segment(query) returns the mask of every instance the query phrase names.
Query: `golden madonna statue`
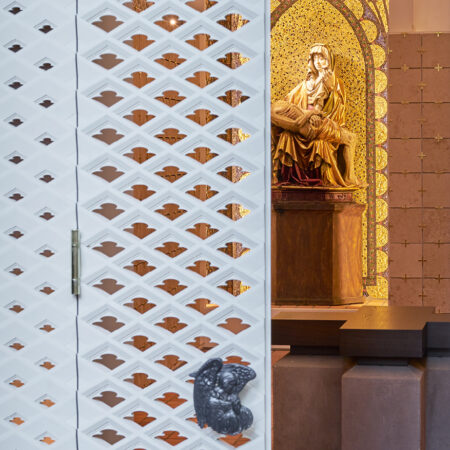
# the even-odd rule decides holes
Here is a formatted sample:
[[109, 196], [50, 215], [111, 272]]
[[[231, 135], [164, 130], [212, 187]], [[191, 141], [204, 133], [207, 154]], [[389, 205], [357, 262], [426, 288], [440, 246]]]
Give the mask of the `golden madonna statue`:
[[345, 187], [359, 187], [360, 183], [355, 176], [353, 160], [357, 141], [357, 136], [345, 127], [345, 109], [346, 97], [343, 83], [335, 74], [335, 59], [330, 48], [323, 44], [314, 44], [310, 50], [307, 78], [298, 85], [281, 101], [274, 102], [271, 109], [272, 131], [272, 140], [273, 184], [278, 185], [291, 185]]

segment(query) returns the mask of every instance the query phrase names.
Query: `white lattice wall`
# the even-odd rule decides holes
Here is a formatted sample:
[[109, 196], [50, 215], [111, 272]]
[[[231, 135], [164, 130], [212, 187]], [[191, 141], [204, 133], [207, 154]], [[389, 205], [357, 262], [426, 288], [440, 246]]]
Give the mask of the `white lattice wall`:
[[76, 349], [75, 328], [76, 302], [70, 292], [70, 229], [75, 227], [75, 108], [74, 99], [75, 81], [74, 72], [75, 32], [74, 23], [75, 1], [9, 1], [0, 2], [0, 112], [0, 206], [1, 210], [0, 229], [0, 278], [0, 448], [4, 450], [24, 450], [47, 447], [64, 450], [75, 449], [76, 410], [75, 405], [76, 375], [75, 359]]
[[[25, 160], [19, 164], [3, 159], [8, 176], [2, 179], [2, 202], [11, 210], [4, 231], [29, 231], [42, 245], [10, 243], [16, 237], [4, 234], [8, 255], [3, 272], [8, 284], [5, 305], [15, 300], [32, 303], [31, 317], [6, 309], [2, 312], [8, 322], [3, 353], [12, 358], [11, 339], [44, 347], [46, 358], [61, 365], [66, 378], [55, 378], [55, 387], [63, 382], [66, 413], [36, 434], [14, 432], [12, 422], [3, 424], [13, 440], [51, 437], [53, 448], [74, 449], [75, 433], [66, 429], [79, 418], [78, 449], [93, 450], [112, 446], [124, 450], [163, 448], [204, 449], [239, 447], [258, 449], [268, 448], [266, 401], [266, 322], [267, 318], [266, 251], [267, 220], [265, 180], [268, 160], [266, 134], [265, 6], [263, 1], [195, 1], [82, 0], [64, 5], [38, 1], [39, 9], [55, 27], [49, 34], [34, 30], [26, 8], [17, 15], [3, 9], [3, 14], [15, 17], [3, 29], [4, 45], [30, 44], [31, 59], [5, 49], [8, 60], [28, 69], [14, 74], [8, 63], [6, 80], [26, 77], [29, 69], [42, 77], [42, 84], [34, 76], [31, 85], [41, 90], [23, 94], [5, 85], [4, 125], [10, 143], [5, 157], [17, 150]], [[211, 356], [250, 365], [258, 375], [241, 394], [242, 402], [253, 411], [255, 419], [253, 427], [237, 437], [220, 436], [209, 428], [201, 430], [195, 422], [190, 374]], [[74, 222], [72, 204], [75, 194], [74, 159], [77, 152], [78, 224], [82, 234], [82, 290], [75, 334], [76, 303], [68, 294], [70, 274], [68, 236]], [[8, 400], [4, 415], [29, 415], [34, 399], [26, 394], [23, 413]], [[41, 264], [33, 250], [48, 245], [56, 254]], [[46, 206], [54, 216], [52, 227], [35, 214]], [[46, 95], [53, 104], [42, 114], [34, 100]], [[47, 334], [35, 327], [45, 319], [57, 329]], [[1, 364], [4, 380], [18, 372], [9, 364]], [[48, 296], [37, 292], [46, 284], [56, 291]], [[51, 138], [51, 147], [36, 143], [34, 134], [41, 139]], [[10, 326], [15, 315], [25, 318], [16, 329]], [[18, 128], [7, 123], [17, 117], [25, 122]], [[34, 366], [35, 361], [19, 358], [16, 364]], [[17, 264], [26, 271], [19, 277], [12, 274]], [[51, 63], [51, 70], [36, 69], [35, 58], [39, 65]], [[21, 283], [30, 267], [33, 282]], [[38, 179], [47, 173], [55, 179], [49, 183]], [[16, 288], [25, 295], [11, 296]], [[15, 193], [26, 197], [16, 203]], [[32, 131], [23, 133], [21, 127], [32, 127]], [[77, 406], [73, 404], [78, 381]], [[29, 30], [18, 33], [18, 24]], [[40, 306], [27, 294], [32, 291]], [[79, 348], [75, 369], [76, 344]]]

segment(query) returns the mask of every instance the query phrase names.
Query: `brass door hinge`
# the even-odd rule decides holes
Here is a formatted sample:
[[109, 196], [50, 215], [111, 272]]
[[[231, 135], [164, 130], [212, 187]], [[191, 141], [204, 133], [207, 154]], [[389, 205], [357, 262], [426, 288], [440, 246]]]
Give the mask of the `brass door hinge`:
[[80, 230], [72, 230], [71, 233], [72, 257], [72, 295], [80, 295], [81, 291], [81, 265], [80, 242]]

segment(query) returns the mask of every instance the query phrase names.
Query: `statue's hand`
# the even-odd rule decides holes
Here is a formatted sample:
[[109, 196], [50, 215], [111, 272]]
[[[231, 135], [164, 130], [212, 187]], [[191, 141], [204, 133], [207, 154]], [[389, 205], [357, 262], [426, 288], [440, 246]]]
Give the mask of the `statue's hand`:
[[321, 115], [317, 114], [315, 114], [310, 117], [310, 122], [311, 126], [315, 128], [319, 128], [321, 126], [322, 122]]

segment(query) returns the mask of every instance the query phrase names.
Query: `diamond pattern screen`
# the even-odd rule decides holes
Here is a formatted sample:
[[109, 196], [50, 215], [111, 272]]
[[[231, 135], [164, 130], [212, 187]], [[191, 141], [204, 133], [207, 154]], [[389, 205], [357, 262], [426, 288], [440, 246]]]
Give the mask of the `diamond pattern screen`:
[[6, 450], [24, 450], [50, 447], [55, 449], [74, 450], [76, 430], [76, 298], [70, 295], [70, 229], [76, 227], [75, 203], [76, 197], [75, 96], [75, 30], [74, 25], [75, 1], [12, 1], [0, 2], [0, 240], [0, 448]]
[[[49, 448], [92, 450], [110, 448], [125, 450], [176, 449], [268, 448], [266, 379], [267, 275], [267, 239], [268, 141], [266, 133], [267, 64], [265, 58], [266, 5], [259, 1], [164, 0], [54, 1], [2, 2], [2, 146], [2, 243], [2, 321], [2, 387], [0, 441], [5, 449]], [[252, 367], [258, 375], [241, 393], [241, 400], [254, 414], [254, 426], [237, 436], [225, 436], [197, 425], [192, 399], [193, 379], [190, 375], [213, 356]], [[82, 293], [78, 299], [70, 294], [70, 230], [79, 227], [82, 240]]]

